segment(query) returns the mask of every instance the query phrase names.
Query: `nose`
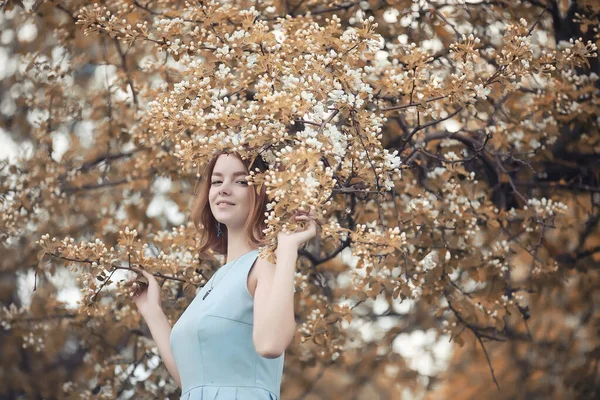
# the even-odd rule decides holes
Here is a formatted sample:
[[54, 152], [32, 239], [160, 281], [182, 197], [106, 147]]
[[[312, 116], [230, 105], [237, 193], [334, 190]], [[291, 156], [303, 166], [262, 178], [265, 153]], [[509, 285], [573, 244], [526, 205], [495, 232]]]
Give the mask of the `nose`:
[[231, 191], [229, 187], [230, 183], [224, 180], [223, 180], [220, 185], [218, 192], [221, 196], [221, 194], [225, 194], [230, 195]]

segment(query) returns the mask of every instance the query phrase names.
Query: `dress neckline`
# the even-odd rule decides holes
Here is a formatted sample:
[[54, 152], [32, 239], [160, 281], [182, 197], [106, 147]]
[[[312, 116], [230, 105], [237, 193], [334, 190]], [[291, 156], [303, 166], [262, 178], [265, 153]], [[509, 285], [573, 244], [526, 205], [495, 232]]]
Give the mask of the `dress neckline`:
[[221, 268], [230, 264], [253, 252], [256, 251], [258, 251], [258, 249], [254, 249], [242, 254], [237, 258], [234, 260], [228, 262], [222, 265]]

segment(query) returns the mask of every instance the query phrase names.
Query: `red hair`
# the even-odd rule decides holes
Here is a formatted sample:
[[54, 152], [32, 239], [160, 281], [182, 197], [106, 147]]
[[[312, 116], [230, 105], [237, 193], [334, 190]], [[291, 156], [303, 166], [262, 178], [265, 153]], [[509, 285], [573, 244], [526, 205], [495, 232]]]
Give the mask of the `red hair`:
[[[221, 225], [222, 236], [217, 238], [217, 222], [210, 208], [209, 201], [210, 180], [218, 157], [223, 154], [232, 154], [242, 162], [247, 171], [257, 167], [262, 171], [267, 168], [261, 157], [257, 156], [251, 166], [252, 159], [243, 160], [238, 152], [223, 152], [218, 153], [209, 161], [201, 175], [201, 181], [194, 197], [190, 217], [197, 231], [200, 235], [200, 246], [199, 251], [201, 258], [207, 258], [210, 250], [220, 254], [227, 254], [227, 229], [225, 223]], [[254, 248], [267, 244], [263, 231], [266, 227], [265, 218], [266, 206], [268, 202], [265, 185], [261, 185], [260, 191], [255, 185], [250, 198], [250, 211], [244, 227], [249, 239], [248, 244]]]

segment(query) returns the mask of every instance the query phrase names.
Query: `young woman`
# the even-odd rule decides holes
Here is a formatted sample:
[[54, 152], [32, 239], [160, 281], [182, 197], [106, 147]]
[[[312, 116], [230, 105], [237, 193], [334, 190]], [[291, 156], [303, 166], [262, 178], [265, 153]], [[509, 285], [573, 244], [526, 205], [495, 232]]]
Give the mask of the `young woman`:
[[201, 253], [211, 249], [226, 256], [226, 262], [201, 289], [172, 329], [161, 307], [159, 286], [152, 274], [139, 270], [148, 280], [147, 287], [136, 285], [134, 299], [139, 311], [148, 325], [163, 362], [173, 378], [182, 389], [182, 399], [223, 399], [266, 400], [279, 399], [285, 350], [292, 341], [296, 327], [294, 316], [293, 289], [298, 247], [318, 233], [314, 211], [298, 210], [294, 217], [296, 221], [307, 221], [306, 229], [287, 234], [280, 233], [277, 238], [276, 265], [258, 257], [258, 247], [264, 243], [265, 216], [267, 200], [264, 186], [258, 193], [255, 186], [248, 186], [246, 178], [255, 166], [235, 153], [222, 153], [215, 156], [205, 168], [205, 179], [195, 200], [191, 217], [201, 236]]

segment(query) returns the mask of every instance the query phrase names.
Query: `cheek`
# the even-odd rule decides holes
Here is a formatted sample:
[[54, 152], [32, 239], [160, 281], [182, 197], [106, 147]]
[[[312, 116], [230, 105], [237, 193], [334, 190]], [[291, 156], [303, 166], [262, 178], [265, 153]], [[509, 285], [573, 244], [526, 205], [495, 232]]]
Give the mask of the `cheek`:
[[252, 194], [249, 190], [246, 194], [244, 201], [244, 207], [249, 210], [251, 206], [252, 198]]

